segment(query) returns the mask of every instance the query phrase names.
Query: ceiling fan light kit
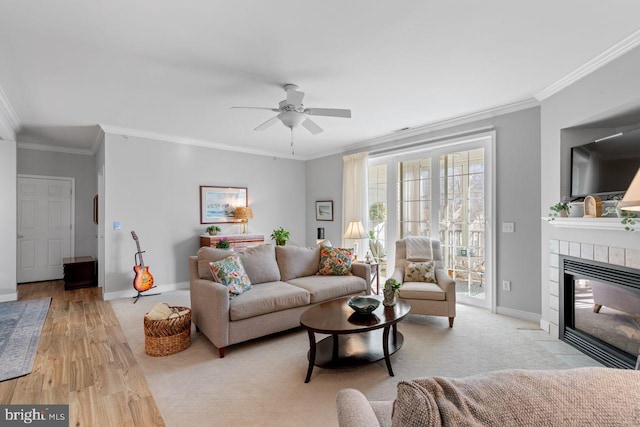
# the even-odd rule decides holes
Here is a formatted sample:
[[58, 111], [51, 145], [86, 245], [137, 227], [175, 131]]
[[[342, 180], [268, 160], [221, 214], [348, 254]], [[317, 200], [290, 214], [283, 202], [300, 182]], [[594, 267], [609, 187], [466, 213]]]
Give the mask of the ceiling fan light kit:
[[280, 113], [256, 127], [254, 130], [261, 131], [270, 127], [279, 120], [287, 127], [291, 129], [291, 141], [292, 155], [294, 155], [294, 146], [293, 129], [301, 125], [314, 135], [323, 132], [323, 129], [306, 115], [346, 118], [351, 118], [351, 111], [347, 109], [309, 108], [305, 108], [302, 103], [305, 93], [298, 90], [299, 86], [292, 84], [285, 84], [283, 87], [287, 95], [286, 99], [280, 102], [278, 108], [258, 107], [230, 107], [235, 108], [264, 109]]

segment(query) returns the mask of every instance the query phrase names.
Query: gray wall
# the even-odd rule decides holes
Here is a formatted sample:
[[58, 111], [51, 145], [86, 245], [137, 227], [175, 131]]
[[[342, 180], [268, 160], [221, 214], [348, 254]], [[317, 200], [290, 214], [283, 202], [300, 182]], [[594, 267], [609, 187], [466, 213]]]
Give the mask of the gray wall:
[[[273, 229], [281, 226], [291, 231], [291, 244], [302, 244], [306, 241], [305, 228], [305, 164], [301, 161], [246, 154], [154, 140], [108, 134], [104, 142], [105, 184], [105, 290], [107, 294], [133, 290], [132, 285], [135, 244], [129, 232], [134, 230], [140, 239], [145, 261], [159, 286], [182, 286], [189, 281], [187, 258], [199, 249], [199, 236], [205, 232], [206, 225], [200, 224], [199, 207], [199, 185], [246, 187], [255, 219], [249, 221], [249, 231], [264, 234], [268, 243]], [[239, 233], [242, 226], [223, 224], [223, 233]], [[113, 230], [113, 221], [121, 221], [122, 231]]]
[[17, 288], [16, 279], [17, 261], [16, 254], [17, 222], [16, 179], [16, 143], [12, 141], [0, 141], [0, 242], [0, 287], [0, 301], [17, 300]]
[[[638, 90], [638, 75], [640, 75], [640, 47], [632, 51], [601, 68], [542, 102], [541, 107], [541, 167], [544, 172], [541, 176], [541, 193], [540, 214], [545, 217], [548, 213], [548, 207], [562, 198], [562, 185], [566, 186], [568, 159], [561, 142], [562, 129], [572, 127], [623, 115], [630, 111], [637, 111], [640, 107], [640, 94]], [[548, 243], [551, 238], [636, 249], [640, 248], [640, 241], [637, 234], [621, 231], [558, 229], [543, 221], [541, 235], [542, 281], [541, 286], [542, 318], [547, 321], [552, 320], [549, 308], [549, 266]]]
[[96, 238], [97, 228], [93, 221], [93, 199], [97, 192], [96, 164], [94, 156], [82, 155], [30, 149], [17, 148], [17, 173], [20, 174], [65, 177], [75, 177], [75, 256], [91, 256], [96, 257]]
[[[412, 139], [424, 140], [490, 126], [496, 130], [496, 157], [495, 166], [497, 185], [495, 222], [498, 230], [495, 246], [497, 260], [496, 283], [506, 280], [512, 281], [512, 292], [503, 292], [500, 286], [496, 286], [498, 307], [520, 312], [540, 314], [540, 244], [539, 240], [540, 226], [539, 204], [540, 190], [539, 184], [540, 174], [540, 108], [532, 108], [524, 110], [429, 133]], [[307, 161], [307, 204], [330, 197], [334, 200], [335, 221], [327, 231], [327, 239], [340, 241], [342, 183], [342, 154]], [[504, 221], [516, 222], [516, 232], [512, 234], [502, 234], [500, 224]], [[320, 225], [309, 215], [312, 220], [307, 227], [307, 234], [315, 238], [315, 227]], [[367, 148], [371, 151], [392, 147], [397, 141]]]
[[[325, 230], [325, 238], [331, 241], [335, 245], [340, 245], [342, 241], [342, 184], [343, 154], [329, 156], [306, 162], [306, 206], [307, 210], [306, 221], [306, 233], [307, 237], [306, 244], [311, 245], [315, 244], [317, 236], [317, 228], [322, 226]], [[316, 221], [315, 206], [315, 201], [326, 201], [329, 200], [333, 201], [334, 212], [333, 213], [333, 221]]]

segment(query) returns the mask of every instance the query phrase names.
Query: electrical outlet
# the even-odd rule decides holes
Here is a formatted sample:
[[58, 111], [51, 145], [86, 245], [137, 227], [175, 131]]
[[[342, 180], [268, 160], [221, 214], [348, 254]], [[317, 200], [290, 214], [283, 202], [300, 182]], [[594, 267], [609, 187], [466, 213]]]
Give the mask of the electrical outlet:
[[514, 233], [515, 231], [515, 223], [513, 222], [503, 222], [502, 225], [502, 232], [505, 233]]
[[502, 283], [502, 289], [505, 291], [511, 291], [511, 282], [508, 280], [503, 280]]

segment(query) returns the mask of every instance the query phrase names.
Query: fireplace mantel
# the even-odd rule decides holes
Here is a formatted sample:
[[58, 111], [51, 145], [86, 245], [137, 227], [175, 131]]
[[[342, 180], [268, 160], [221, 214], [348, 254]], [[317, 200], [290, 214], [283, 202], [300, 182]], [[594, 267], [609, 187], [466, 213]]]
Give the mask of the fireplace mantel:
[[626, 232], [620, 218], [601, 217], [595, 218], [572, 217], [562, 218], [553, 218], [543, 217], [540, 219], [547, 221], [551, 225], [558, 228], [569, 228], [590, 229], [594, 229]]

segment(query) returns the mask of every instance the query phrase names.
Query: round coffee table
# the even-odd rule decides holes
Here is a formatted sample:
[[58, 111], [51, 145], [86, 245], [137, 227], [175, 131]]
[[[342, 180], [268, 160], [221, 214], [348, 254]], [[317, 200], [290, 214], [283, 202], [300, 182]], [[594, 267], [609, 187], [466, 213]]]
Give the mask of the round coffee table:
[[[350, 297], [344, 297], [320, 303], [301, 314], [300, 325], [308, 331], [310, 346], [308, 354], [309, 364], [305, 383], [309, 383], [314, 366], [325, 368], [346, 368], [375, 362], [384, 359], [390, 376], [394, 376], [389, 356], [400, 349], [403, 343], [403, 335], [397, 331], [397, 323], [406, 317], [409, 313], [411, 308], [409, 304], [401, 299], [397, 298], [395, 306], [391, 307], [381, 305], [369, 315], [358, 315], [346, 304]], [[315, 333], [331, 334], [316, 344]], [[391, 328], [393, 332], [391, 338], [388, 336]]]

